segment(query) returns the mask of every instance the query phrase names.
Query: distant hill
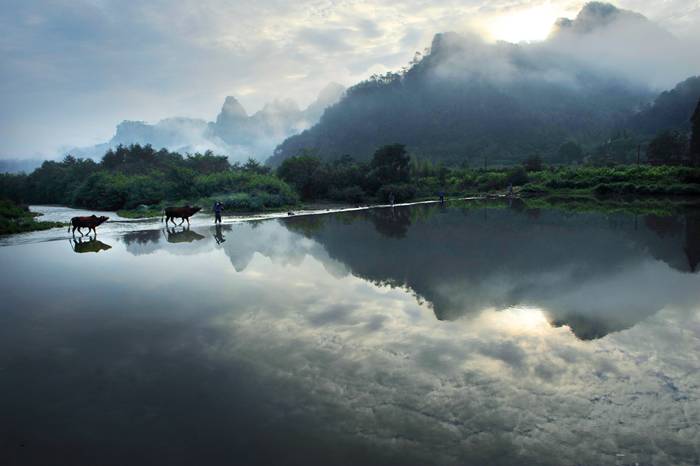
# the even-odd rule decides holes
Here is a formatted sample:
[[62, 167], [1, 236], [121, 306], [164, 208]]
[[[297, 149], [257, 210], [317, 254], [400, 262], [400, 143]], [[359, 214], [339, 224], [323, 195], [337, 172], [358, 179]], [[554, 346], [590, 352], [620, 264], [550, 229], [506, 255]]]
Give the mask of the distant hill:
[[651, 103], [646, 106], [640, 111], [631, 117], [628, 126], [646, 135], [653, 135], [667, 129], [673, 129], [690, 130], [690, 119], [700, 98], [700, 76], [695, 76], [687, 79], [668, 91], [663, 92]]
[[341, 85], [332, 83], [322, 90], [316, 100], [302, 111], [293, 100], [277, 100], [267, 104], [259, 111], [250, 116], [234, 96], [227, 97], [218, 116], [214, 122], [208, 122], [202, 119], [178, 117], [165, 119], [153, 124], [140, 121], [124, 121], [117, 126], [115, 135], [108, 142], [85, 148], [77, 148], [69, 151], [73, 156], [100, 158], [108, 149], [119, 145], [140, 144], [149, 144], [156, 148], [162, 148], [183, 153], [203, 152], [209, 150], [226, 155], [233, 161], [241, 161], [250, 157], [262, 160], [271, 154], [275, 146], [288, 137], [295, 134], [317, 122], [326, 107], [338, 101], [345, 91]]
[[[639, 14], [619, 9], [609, 4], [593, 2], [585, 5], [576, 19], [558, 19], [547, 41], [531, 44], [487, 43], [475, 36], [446, 33], [436, 34], [428, 54], [414, 61], [407, 71], [374, 77], [349, 89], [342, 100], [328, 109], [317, 125], [288, 139], [278, 146], [268, 163], [278, 165], [284, 159], [305, 151], [315, 153], [327, 160], [347, 154], [359, 159], [368, 159], [378, 146], [398, 142], [406, 144], [411, 154], [439, 160], [480, 164], [486, 156], [491, 163], [511, 163], [520, 161], [535, 152], [545, 156], [555, 154], [562, 143], [572, 139], [589, 146], [608, 139], [613, 131], [625, 126], [642, 125], [642, 120], [656, 121], [656, 116], [666, 99], [661, 97], [651, 104], [658, 94], [653, 85], [677, 81], [688, 75], [685, 68], [666, 63], [681, 46], [673, 36]], [[650, 52], [636, 50], [643, 36]], [[665, 119], [676, 121], [682, 118], [674, 114]], [[638, 120], [631, 121], [632, 115], [638, 115]]]
[[43, 161], [42, 159], [0, 159], [0, 173], [29, 173], [41, 165]]

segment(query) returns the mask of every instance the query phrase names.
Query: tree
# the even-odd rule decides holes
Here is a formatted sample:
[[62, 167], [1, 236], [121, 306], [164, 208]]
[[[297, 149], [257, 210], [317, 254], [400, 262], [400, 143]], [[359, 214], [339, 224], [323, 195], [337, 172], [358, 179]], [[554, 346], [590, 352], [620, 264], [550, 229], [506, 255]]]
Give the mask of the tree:
[[245, 164], [241, 168], [243, 171], [251, 173], [260, 174], [269, 174], [271, 170], [270, 168], [262, 164], [256, 160], [252, 158], [248, 158]]
[[692, 133], [690, 142], [689, 153], [689, 161], [691, 165], [696, 166], [700, 166], [700, 100], [699, 100], [693, 115], [691, 118], [692, 126]]
[[285, 159], [277, 170], [277, 175], [285, 181], [293, 185], [304, 199], [312, 199], [318, 197], [323, 191], [322, 187], [323, 179], [321, 175], [321, 162], [319, 158], [312, 155], [301, 155]]
[[584, 156], [583, 150], [579, 144], [573, 141], [568, 141], [561, 145], [558, 151], [558, 156], [560, 161], [565, 162], [570, 164], [578, 162], [582, 160]]
[[537, 154], [533, 154], [526, 159], [523, 165], [526, 171], [538, 171], [542, 170], [543, 166], [543, 162], [541, 157]]
[[380, 147], [374, 154], [371, 164], [371, 168], [375, 177], [376, 177], [380, 184], [387, 184], [408, 182], [410, 178], [410, 172], [409, 168], [410, 160], [405, 147], [403, 144], [392, 144]]
[[682, 163], [684, 154], [686, 153], [687, 139], [685, 135], [676, 130], [668, 130], [659, 134], [650, 142], [647, 154], [648, 162], [653, 165], [678, 165]]

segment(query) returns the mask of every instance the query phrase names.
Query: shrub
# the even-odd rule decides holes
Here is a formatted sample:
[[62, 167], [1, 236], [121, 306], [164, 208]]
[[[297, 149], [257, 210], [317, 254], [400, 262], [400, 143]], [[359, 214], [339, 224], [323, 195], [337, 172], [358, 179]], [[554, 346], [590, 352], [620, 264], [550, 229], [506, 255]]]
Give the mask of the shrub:
[[415, 198], [416, 192], [416, 188], [412, 184], [406, 183], [396, 183], [384, 185], [378, 190], [377, 196], [380, 200], [385, 202], [389, 201], [390, 196], [393, 192], [395, 202], [406, 202]]

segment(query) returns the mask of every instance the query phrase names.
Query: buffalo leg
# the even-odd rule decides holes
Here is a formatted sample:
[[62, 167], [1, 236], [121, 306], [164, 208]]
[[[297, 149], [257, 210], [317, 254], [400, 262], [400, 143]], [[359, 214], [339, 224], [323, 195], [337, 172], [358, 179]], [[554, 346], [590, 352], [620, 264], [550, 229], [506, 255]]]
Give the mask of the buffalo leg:
[[183, 216], [181, 219], [181, 222], [177, 225], [180, 226], [184, 223], [185, 219]]

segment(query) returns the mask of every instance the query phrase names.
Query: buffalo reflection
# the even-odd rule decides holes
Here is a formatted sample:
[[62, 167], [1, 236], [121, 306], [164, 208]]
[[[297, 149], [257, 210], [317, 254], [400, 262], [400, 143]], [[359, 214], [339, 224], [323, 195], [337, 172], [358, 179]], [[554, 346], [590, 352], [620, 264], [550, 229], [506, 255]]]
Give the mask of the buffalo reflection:
[[97, 253], [101, 251], [111, 249], [111, 246], [103, 242], [98, 240], [94, 237], [81, 238], [79, 237], [74, 239], [69, 239], [69, 243], [72, 250], [76, 253], [85, 253], [92, 252]]
[[205, 238], [204, 236], [192, 230], [187, 226], [179, 230], [175, 227], [165, 229], [166, 236], [169, 243], [187, 243], [201, 240]]

